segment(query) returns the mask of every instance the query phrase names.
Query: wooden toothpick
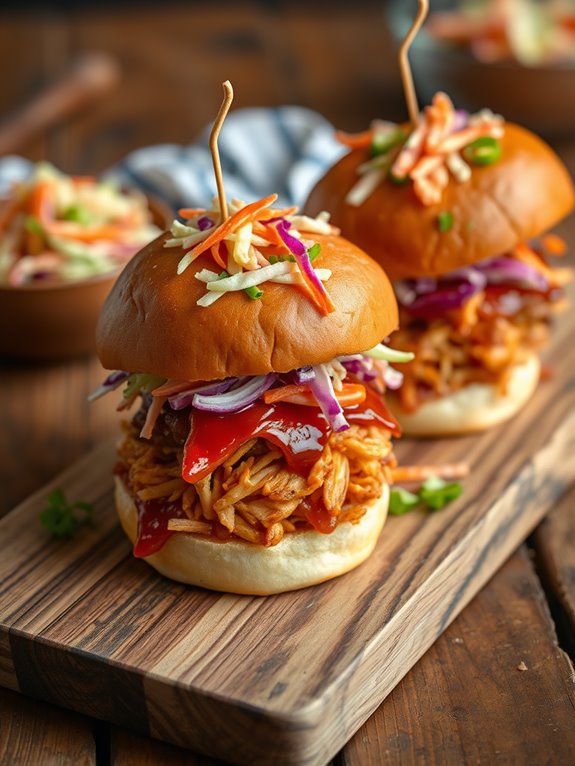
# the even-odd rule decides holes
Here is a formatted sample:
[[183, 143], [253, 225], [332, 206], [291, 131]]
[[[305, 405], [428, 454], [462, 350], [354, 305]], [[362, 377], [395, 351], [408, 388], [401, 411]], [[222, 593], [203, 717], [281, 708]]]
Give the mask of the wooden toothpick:
[[222, 84], [224, 92], [224, 97], [212, 129], [209, 142], [218, 195], [220, 209], [222, 221], [226, 220], [228, 216], [228, 210], [217, 142], [222, 125], [230, 108], [233, 98], [233, 87], [228, 79]]
[[400, 70], [410, 121], [414, 127], [418, 123], [419, 112], [408, 55], [409, 49], [413, 40], [421, 27], [428, 13], [428, 0], [419, 0], [419, 10], [417, 15], [400, 48], [399, 55], [399, 62]]

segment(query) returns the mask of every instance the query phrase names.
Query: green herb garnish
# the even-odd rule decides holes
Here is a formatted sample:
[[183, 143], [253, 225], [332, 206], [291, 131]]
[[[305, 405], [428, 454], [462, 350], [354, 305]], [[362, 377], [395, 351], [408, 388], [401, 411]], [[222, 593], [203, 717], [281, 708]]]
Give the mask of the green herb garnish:
[[128, 400], [141, 391], [149, 392], [156, 388], [166, 381], [165, 377], [144, 373], [134, 373], [128, 377], [123, 394], [124, 399]]
[[402, 176], [404, 177], [397, 176], [390, 171], [387, 176], [388, 180], [394, 184], [399, 186], [407, 184], [411, 181], [410, 175]]
[[87, 225], [93, 222], [93, 217], [87, 209], [78, 205], [73, 205], [69, 207], [62, 213], [61, 218], [67, 221], [76, 222], [82, 225]]
[[24, 225], [26, 231], [34, 234], [43, 235], [44, 231], [42, 225], [37, 217], [32, 215], [28, 215], [25, 220]]
[[39, 515], [40, 523], [56, 537], [70, 537], [74, 535], [80, 526], [92, 523], [93, 506], [86, 502], [81, 501], [69, 502], [62, 489], [55, 489], [47, 496], [47, 506]]
[[463, 490], [461, 484], [457, 482], [446, 482], [437, 476], [432, 476], [423, 483], [416, 494], [402, 488], [393, 488], [390, 493], [389, 514], [394, 515], [401, 515], [418, 507], [422, 507], [426, 510], [431, 511], [439, 510], [460, 496]]
[[447, 482], [436, 476], [432, 476], [423, 483], [419, 491], [419, 496], [429, 509], [434, 510], [440, 510], [446, 505], [459, 497], [462, 492], [462, 485], [458, 482]]
[[[288, 262], [296, 262], [296, 258], [292, 255], [281, 254], [277, 255], [271, 255], [267, 258], [271, 266], [277, 263]], [[314, 243], [307, 251], [309, 257], [311, 262], [312, 262], [317, 258], [321, 251], [321, 247], [319, 243]]]
[[319, 256], [321, 249], [320, 243], [316, 243], [310, 247], [307, 251], [307, 253], [310, 259], [310, 262], [312, 262]]
[[403, 515], [417, 506], [420, 502], [419, 497], [411, 492], [402, 488], [395, 488], [390, 491], [389, 513], [393, 515]]
[[501, 143], [496, 139], [489, 136], [482, 136], [469, 144], [463, 149], [462, 153], [464, 158], [468, 161], [478, 165], [489, 165], [500, 159], [502, 152]]
[[252, 286], [250, 287], [244, 288], [244, 292], [247, 294], [250, 299], [255, 300], [259, 299], [263, 296], [264, 292], [256, 286]]
[[454, 219], [453, 213], [450, 211], [441, 211], [437, 216], [437, 222], [438, 230], [443, 233], [449, 231], [453, 227]]
[[270, 255], [268, 259], [270, 264], [273, 265], [277, 263], [286, 262], [286, 261], [291, 262], [295, 262], [295, 257], [292, 255], [287, 255], [281, 254], [279, 255]]
[[406, 137], [406, 134], [402, 129], [398, 128], [395, 130], [383, 133], [375, 132], [371, 143], [370, 150], [373, 157], [385, 154], [398, 145], [403, 142]]
[[[244, 292], [247, 294], [250, 299], [255, 300], [259, 299], [263, 296], [264, 292], [256, 286], [252, 286], [250, 287], [244, 288]], [[218, 280], [230, 277], [230, 275], [227, 271], [223, 270], [218, 275]], [[271, 256], [270, 258], [270, 264], [271, 262]]]

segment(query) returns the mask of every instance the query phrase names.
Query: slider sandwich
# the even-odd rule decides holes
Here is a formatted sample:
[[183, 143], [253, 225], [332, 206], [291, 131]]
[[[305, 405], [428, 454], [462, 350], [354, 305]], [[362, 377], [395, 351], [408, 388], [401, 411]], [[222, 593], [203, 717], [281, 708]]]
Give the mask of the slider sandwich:
[[553, 150], [534, 134], [486, 110], [473, 115], [455, 109], [447, 94], [437, 93], [432, 102], [408, 127], [378, 120], [364, 134], [339, 136], [351, 149], [314, 187], [304, 208], [312, 217], [327, 209], [343, 234], [379, 262], [393, 281], [400, 312], [400, 330], [393, 338], [394, 343], [414, 353], [414, 359], [403, 368], [404, 382], [390, 402], [405, 434], [428, 436], [455, 434], [484, 430], [513, 416], [531, 397], [540, 376], [539, 352], [547, 343], [552, 316], [564, 305], [564, 287], [572, 271], [552, 265], [549, 260], [564, 253], [565, 245], [557, 236], [545, 232], [573, 209], [574, 187], [565, 167]]
[[359, 248], [342, 238], [323, 216], [312, 218], [272, 207], [277, 195], [249, 204], [234, 200], [224, 214], [216, 199], [211, 209], [183, 209], [171, 229], [137, 254], [120, 275], [102, 311], [97, 332], [97, 349], [104, 367], [113, 371], [94, 396], [123, 387], [122, 409], [138, 403], [134, 416], [125, 424], [115, 471], [117, 513], [135, 552], [166, 577], [216, 590], [249, 594], [271, 594], [323, 582], [355, 567], [369, 556], [385, 523], [394, 458], [392, 437], [400, 434], [397, 423], [384, 404], [387, 381], [397, 382], [397, 373], [389, 364], [411, 358], [380, 343], [398, 326], [397, 303], [385, 272]]

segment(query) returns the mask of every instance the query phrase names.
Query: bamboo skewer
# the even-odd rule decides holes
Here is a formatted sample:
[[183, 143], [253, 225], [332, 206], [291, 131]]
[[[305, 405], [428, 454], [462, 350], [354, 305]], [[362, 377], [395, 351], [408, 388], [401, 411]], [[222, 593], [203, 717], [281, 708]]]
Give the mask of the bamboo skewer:
[[421, 27], [427, 15], [429, 5], [428, 0], [419, 0], [419, 9], [416, 17], [412, 25], [404, 39], [400, 47], [399, 56], [399, 62], [400, 72], [410, 120], [411, 124], [415, 127], [419, 118], [419, 110], [414, 86], [413, 79], [408, 57], [409, 50], [414, 39]]
[[217, 189], [222, 222], [228, 218], [228, 209], [220, 160], [217, 142], [221, 128], [229, 110], [233, 99], [233, 87], [228, 79], [223, 83], [224, 97], [211, 132], [209, 143]]

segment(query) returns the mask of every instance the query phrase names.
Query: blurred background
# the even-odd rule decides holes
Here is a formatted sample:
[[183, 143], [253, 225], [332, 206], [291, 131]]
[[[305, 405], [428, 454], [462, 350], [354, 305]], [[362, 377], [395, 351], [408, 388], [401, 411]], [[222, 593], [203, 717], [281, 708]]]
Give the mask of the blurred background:
[[0, 10], [0, 116], [4, 122], [36, 95], [70, 73], [85, 55], [99, 54], [99, 67], [115, 68], [104, 86], [88, 104], [75, 94], [79, 105], [41, 134], [21, 141], [19, 131], [17, 151], [34, 160], [48, 158], [67, 172], [98, 172], [119, 161], [126, 152], [147, 145], [168, 142], [190, 144], [215, 116], [222, 97], [221, 82], [229, 77], [235, 88], [234, 108], [294, 104], [316, 109], [336, 125], [350, 130], [361, 129], [377, 114], [401, 119], [405, 114], [398, 84], [398, 72], [384, 4], [367, 0], [355, 2], [172, 2], [83, 3], [81, 7], [71, 3], [15, 3]]
[[[298, 104], [319, 111], [332, 123], [347, 130], [363, 130], [375, 116], [400, 121], [406, 114], [399, 82], [396, 46], [414, 14], [416, 0], [293, 1], [133, 2], [2, 3], [0, 11], [0, 140], [8, 120], [62, 78], [71, 77], [87, 56], [98, 55], [88, 76], [101, 80], [87, 88], [80, 83], [64, 105], [49, 101], [50, 130], [32, 132], [20, 124], [0, 150], [3, 155], [13, 148], [31, 159], [49, 159], [67, 172], [98, 172], [119, 161], [127, 152], [147, 145], [168, 142], [190, 144], [213, 118], [221, 101], [221, 82], [229, 77], [235, 86], [234, 107]], [[570, 0], [465, 0], [458, 2], [432, 1], [428, 24], [416, 40], [412, 57], [415, 80], [423, 104], [438, 87], [449, 92], [461, 108], [488, 106], [545, 133], [553, 140], [561, 140], [575, 128], [575, 3]]]

